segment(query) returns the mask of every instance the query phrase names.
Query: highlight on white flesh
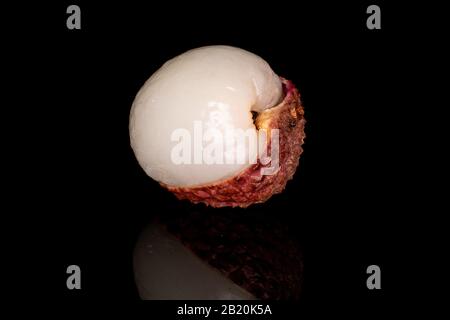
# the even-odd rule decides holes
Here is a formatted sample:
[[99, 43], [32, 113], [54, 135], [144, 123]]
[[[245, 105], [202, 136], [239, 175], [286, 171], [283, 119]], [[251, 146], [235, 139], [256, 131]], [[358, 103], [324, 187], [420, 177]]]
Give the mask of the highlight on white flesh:
[[165, 230], [163, 226], [156, 223], [147, 227], [142, 234], [135, 248], [133, 265], [136, 283], [141, 299], [146, 300], [249, 300], [256, 299], [253, 295], [233, 282], [218, 271], [203, 261], [187, 248], [175, 237]]
[[[171, 155], [173, 148], [180, 142], [173, 139], [172, 134], [178, 129], [184, 129], [192, 136], [191, 153], [193, 158], [194, 152], [195, 124], [201, 124], [204, 131], [213, 127], [226, 138], [229, 130], [240, 129], [258, 131], [254, 125], [251, 111], [260, 112], [278, 104], [282, 97], [282, 87], [281, 80], [261, 57], [242, 49], [226, 46], [207, 46], [188, 51], [168, 61], [148, 79], [135, 98], [131, 109], [129, 126], [131, 145], [140, 165], [150, 177], [169, 186], [194, 186], [216, 182], [234, 176], [250, 165], [248, 161], [240, 163], [186, 164], [177, 164], [172, 161]], [[250, 157], [251, 148], [246, 144], [224, 139], [224, 154], [235, 158], [237, 153], [244, 151], [246, 160]], [[203, 141], [203, 146], [212, 145], [217, 141], [213, 139], [209, 141]]]

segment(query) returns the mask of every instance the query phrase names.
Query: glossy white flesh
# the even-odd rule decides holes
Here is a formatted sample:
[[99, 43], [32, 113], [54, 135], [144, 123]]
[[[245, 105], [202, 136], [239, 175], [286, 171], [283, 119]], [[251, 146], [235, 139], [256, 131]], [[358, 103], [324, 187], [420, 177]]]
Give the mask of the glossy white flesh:
[[[194, 122], [201, 123], [204, 130], [214, 128], [220, 131], [224, 137], [229, 130], [239, 129], [256, 131], [253, 121], [251, 111], [259, 112], [277, 104], [282, 96], [282, 87], [280, 79], [263, 59], [252, 53], [238, 48], [226, 46], [209, 46], [188, 51], [168, 61], [150, 77], [138, 93], [131, 109], [129, 126], [131, 145], [140, 164], [147, 174], [154, 179], [170, 186], [191, 186], [216, 182], [233, 176], [247, 167], [249, 163], [239, 164], [235, 162], [231, 164], [184, 164], [176, 164], [172, 161], [171, 152], [178, 141], [172, 141], [171, 136], [176, 129], [186, 129], [191, 135], [194, 149]], [[235, 157], [240, 147], [244, 151], [248, 159], [249, 146], [225, 141], [224, 153]], [[216, 142], [204, 141], [203, 146]]]

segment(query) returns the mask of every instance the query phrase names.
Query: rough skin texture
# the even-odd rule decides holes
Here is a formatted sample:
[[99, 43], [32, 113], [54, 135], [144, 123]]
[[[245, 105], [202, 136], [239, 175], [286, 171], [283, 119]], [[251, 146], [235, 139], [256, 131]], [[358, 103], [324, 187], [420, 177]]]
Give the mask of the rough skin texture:
[[305, 123], [304, 112], [300, 99], [300, 94], [291, 81], [282, 79], [285, 97], [279, 105], [261, 112], [256, 118], [255, 123], [257, 129], [266, 129], [268, 133], [272, 129], [278, 128], [280, 141], [279, 146], [279, 171], [272, 175], [261, 175], [261, 168], [270, 167], [270, 163], [264, 165], [259, 162], [246, 169], [235, 177], [211, 184], [191, 187], [174, 187], [161, 184], [165, 188], [174, 193], [179, 200], [186, 199], [194, 203], [202, 203], [214, 207], [247, 207], [252, 204], [265, 202], [273, 195], [283, 191], [288, 180], [292, 179], [298, 165], [300, 156], [303, 150], [302, 145], [305, 137], [304, 130]]

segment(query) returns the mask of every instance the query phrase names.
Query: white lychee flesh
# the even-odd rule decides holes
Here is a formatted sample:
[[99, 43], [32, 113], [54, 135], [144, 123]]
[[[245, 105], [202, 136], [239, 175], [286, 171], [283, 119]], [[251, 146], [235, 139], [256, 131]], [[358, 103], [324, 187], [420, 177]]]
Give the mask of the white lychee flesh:
[[[213, 127], [226, 136], [226, 131], [232, 129], [257, 130], [254, 124], [251, 111], [260, 112], [276, 105], [282, 98], [282, 84], [280, 79], [262, 58], [252, 53], [238, 48], [226, 46], [209, 46], [190, 50], [168, 61], [148, 79], [137, 95], [131, 108], [129, 128], [131, 144], [139, 164], [150, 177], [167, 186], [185, 187], [203, 185], [223, 180], [235, 176], [251, 164], [247, 163], [181, 164], [174, 163], [171, 157], [172, 150], [178, 142], [172, 140], [172, 135], [176, 129], [185, 129], [194, 137], [194, 122], [201, 123], [204, 129]], [[248, 147], [233, 143], [226, 143], [225, 154], [237, 155], [238, 149], [247, 151], [246, 160], [250, 156]], [[204, 145], [213, 143], [204, 141]]]

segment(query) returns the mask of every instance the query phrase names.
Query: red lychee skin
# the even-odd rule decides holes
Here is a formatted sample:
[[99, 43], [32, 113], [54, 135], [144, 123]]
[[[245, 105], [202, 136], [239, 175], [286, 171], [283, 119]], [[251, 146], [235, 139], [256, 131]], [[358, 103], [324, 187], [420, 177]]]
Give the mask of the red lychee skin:
[[[177, 187], [160, 184], [176, 195], [179, 200], [186, 199], [194, 203], [202, 203], [214, 207], [247, 207], [252, 204], [265, 202], [273, 195], [283, 191], [288, 180], [292, 179], [298, 165], [300, 156], [303, 151], [302, 147], [305, 137], [304, 128], [305, 124], [304, 111], [300, 99], [300, 94], [291, 81], [281, 78], [285, 94], [283, 101], [279, 104], [258, 114], [255, 123], [257, 129], [266, 129], [268, 133], [272, 129], [279, 129], [279, 170], [273, 175], [261, 175], [261, 167], [271, 167], [270, 163], [264, 165], [259, 162], [250, 166], [234, 177], [210, 184], [188, 187]], [[270, 138], [267, 139], [269, 144], [267, 150], [270, 150]]]

